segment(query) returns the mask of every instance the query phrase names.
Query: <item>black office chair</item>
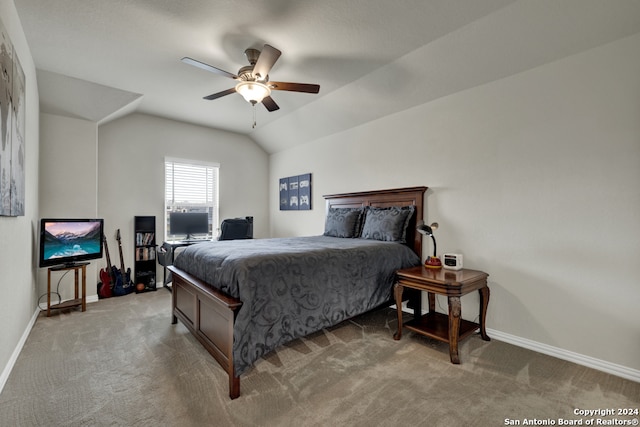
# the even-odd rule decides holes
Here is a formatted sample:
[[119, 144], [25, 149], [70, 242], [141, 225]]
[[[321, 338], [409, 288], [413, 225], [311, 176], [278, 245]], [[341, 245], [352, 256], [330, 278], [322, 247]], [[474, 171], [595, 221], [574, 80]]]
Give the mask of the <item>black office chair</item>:
[[221, 233], [217, 240], [253, 239], [253, 217], [246, 217], [244, 218], [235, 218], [223, 220], [221, 224]]
[[171, 272], [167, 273], [167, 268], [165, 267], [172, 265], [173, 261], [174, 253], [174, 249], [172, 245], [166, 242], [164, 242], [162, 246], [158, 249], [157, 254], [157, 260], [160, 265], [163, 266], [164, 279], [163, 280], [163, 287], [167, 287], [167, 284], [172, 281]]

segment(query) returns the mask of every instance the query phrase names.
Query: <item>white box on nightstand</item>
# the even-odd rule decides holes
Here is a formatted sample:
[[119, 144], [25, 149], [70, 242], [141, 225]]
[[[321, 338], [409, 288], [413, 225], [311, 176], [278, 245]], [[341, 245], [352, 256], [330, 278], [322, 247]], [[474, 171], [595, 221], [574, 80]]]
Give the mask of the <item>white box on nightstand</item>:
[[443, 268], [453, 270], [459, 270], [463, 268], [463, 258], [462, 254], [456, 254], [448, 253], [443, 255]]

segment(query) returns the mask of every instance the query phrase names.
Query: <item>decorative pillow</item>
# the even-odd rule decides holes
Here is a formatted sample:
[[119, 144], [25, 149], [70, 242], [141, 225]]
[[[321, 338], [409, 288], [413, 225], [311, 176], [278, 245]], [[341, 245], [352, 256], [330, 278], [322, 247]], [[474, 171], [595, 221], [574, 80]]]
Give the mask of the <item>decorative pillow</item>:
[[406, 243], [407, 228], [415, 210], [415, 206], [406, 206], [402, 207], [394, 207], [382, 208], [370, 207], [367, 209], [361, 237], [367, 239], [386, 241], [394, 241], [402, 243]]
[[359, 236], [363, 208], [330, 208], [326, 218], [324, 235], [327, 236], [349, 238], [353, 238]]

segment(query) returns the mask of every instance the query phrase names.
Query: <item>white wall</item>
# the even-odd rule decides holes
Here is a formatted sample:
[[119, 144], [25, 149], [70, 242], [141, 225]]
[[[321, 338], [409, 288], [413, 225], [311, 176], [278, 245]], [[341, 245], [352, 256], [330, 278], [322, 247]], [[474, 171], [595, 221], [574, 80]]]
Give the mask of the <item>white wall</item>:
[[[40, 117], [41, 143], [40, 156], [40, 218], [97, 218], [97, 123], [90, 121], [43, 113]], [[97, 297], [98, 272], [103, 264], [97, 260], [92, 262], [87, 266], [86, 281], [87, 298], [94, 301]], [[63, 301], [73, 298], [73, 274], [65, 274], [58, 288], [57, 283], [64, 273], [52, 273], [52, 286], [59, 290]], [[47, 290], [47, 268], [39, 269], [38, 278], [40, 295], [45, 294]], [[46, 297], [41, 300], [46, 305]], [[53, 301], [58, 302], [52, 294]]]
[[[488, 315], [488, 327], [499, 332], [640, 371], [640, 287], [638, 283], [640, 271], [640, 135], [640, 35], [636, 35], [502, 80], [473, 88], [271, 156], [270, 173], [271, 227], [273, 236], [322, 234], [324, 221], [323, 194], [422, 185], [430, 187], [426, 197], [426, 221], [440, 223], [436, 234], [439, 251], [462, 252], [466, 267], [484, 270], [490, 274], [491, 298]], [[309, 212], [278, 211], [277, 178], [309, 172], [313, 174], [313, 210]], [[477, 295], [463, 297], [463, 317], [473, 319], [477, 316]]]
[[18, 217], [0, 217], [0, 296], [0, 325], [0, 371], [0, 391], [17, 356], [17, 349], [26, 337], [25, 333], [35, 312], [37, 303], [37, 291], [35, 269], [37, 253], [38, 203], [39, 115], [39, 101], [35, 67], [13, 1], [9, 0], [0, 0], [0, 17], [10, 37], [25, 74], [26, 97], [25, 140], [25, 215]]
[[[164, 158], [170, 157], [220, 163], [219, 188], [220, 218], [254, 216], [254, 237], [268, 237], [268, 155], [247, 137], [240, 135], [142, 114], [133, 114], [98, 127], [99, 149], [98, 212], [105, 220], [106, 234], [110, 244], [112, 262], [119, 266], [117, 247], [113, 238], [116, 229], [121, 229], [125, 268], [133, 267], [133, 217], [137, 215], [156, 215], [156, 243], [161, 244], [164, 233]], [[162, 270], [158, 268], [158, 279], [162, 278]]]

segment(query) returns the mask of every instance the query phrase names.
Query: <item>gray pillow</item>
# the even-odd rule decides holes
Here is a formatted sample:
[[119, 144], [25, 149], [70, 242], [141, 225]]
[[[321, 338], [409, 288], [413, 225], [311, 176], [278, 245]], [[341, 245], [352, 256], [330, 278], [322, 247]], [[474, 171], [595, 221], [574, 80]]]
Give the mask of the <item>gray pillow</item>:
[[366, 212], [361, 237], [367, 239], [386, 241], [393, 241], [402, 243], [406, 243], [406, 234], [408, 226], [415, 210], [415, 206], [405, 206], [403, 207], [391, 207], [385, 208], [369, 207]]
[[330, 208], [327, 214], [325, 225], [324, 235], [334, 237], [353, 238], [359, 236], [363, 208]]

